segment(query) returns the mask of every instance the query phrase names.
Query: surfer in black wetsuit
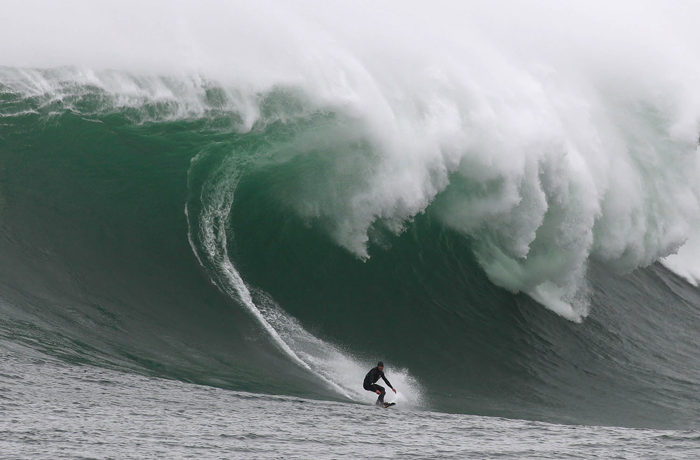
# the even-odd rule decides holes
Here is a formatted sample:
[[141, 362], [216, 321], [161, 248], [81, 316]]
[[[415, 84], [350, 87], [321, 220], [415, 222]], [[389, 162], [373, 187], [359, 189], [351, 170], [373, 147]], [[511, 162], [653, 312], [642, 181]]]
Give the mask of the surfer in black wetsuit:
[[396, 394], [396, 390], [386, 378], [383, 372], [384, 366], [382, 361], [379, 361], [376, 367], [370, 370], [364, 378], [363, 387], [365, 390], [374, 392], [379, 395], [376, 402], [376, 405], [381, 406], [387, 406], [384, 402], [385, 388], [375, 383], [381, 378]]

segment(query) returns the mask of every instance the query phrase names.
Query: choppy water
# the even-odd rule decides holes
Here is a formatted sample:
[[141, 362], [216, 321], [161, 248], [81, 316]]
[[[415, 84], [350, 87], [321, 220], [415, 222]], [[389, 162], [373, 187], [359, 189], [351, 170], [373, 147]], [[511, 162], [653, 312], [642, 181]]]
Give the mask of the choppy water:
[[700, 455], [700, 432], [563, 425], [405, 409], [400, 406], [385, 410], [374, 406], [241, 392], [64, 363], [37, 353], [4, 344], [0, 356], [0, 449], [3, 458], [281, 458], [501, 458], [505, 459], [540, 458], [625, 458], [634, 459], [683, 458], [694, 459]]

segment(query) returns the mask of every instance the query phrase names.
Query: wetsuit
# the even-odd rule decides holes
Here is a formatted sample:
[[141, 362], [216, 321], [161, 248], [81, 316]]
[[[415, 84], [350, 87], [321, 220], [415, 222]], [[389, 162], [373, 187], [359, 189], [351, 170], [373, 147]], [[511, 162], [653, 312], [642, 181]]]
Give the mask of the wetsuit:
[[391, 384], [387, 379], [382, 371], [375, 367], [368, 372], [364, 379], [363, 386], [364, 390], [375, 392], [375, 394], [378, 389], [381, 392], [378, 397], [377, 404], [382, 404], [384, 401], [385, 393], [385, 389], [380, 385], [375, 384], [379, 380], [380, 376], [386, 384], [391, 388], [394, 388]]

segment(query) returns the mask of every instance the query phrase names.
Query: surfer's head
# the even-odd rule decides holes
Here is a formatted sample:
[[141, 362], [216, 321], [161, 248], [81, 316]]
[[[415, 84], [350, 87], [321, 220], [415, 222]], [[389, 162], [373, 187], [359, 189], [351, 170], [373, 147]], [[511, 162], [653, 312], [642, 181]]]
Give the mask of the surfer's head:
[[383, 370], [384, 366], [383, 362], [381, 361], [379, 361], [377, 365], [377, 368], [381, 371]]

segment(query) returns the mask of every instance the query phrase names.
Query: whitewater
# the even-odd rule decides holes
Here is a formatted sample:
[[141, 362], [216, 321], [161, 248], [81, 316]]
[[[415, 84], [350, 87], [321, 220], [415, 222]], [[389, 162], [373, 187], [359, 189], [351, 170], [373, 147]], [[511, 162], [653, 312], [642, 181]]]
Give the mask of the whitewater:
[[[444, 192], [440, 208], [442, 222], [476, 241], [478, 259], [493, 282], [515, 292], [526, 292], [558, 314], [577, 321], [587, 313], [585, 274], [589, 259], [596, 259], [626, 272], [676, 253], [698, 224], [698, 94], [697, 33], [687, 19], [693, 16], [689, 4], [671, 8], [648, 2], [604, 6], [583, 1], [567, 7], [494, 4], [452, 5], [418, 5], [406, 10], [336, 3], [320, 10], [311, 3], [293, 8], [275, 4], [180, 3], [170, 8], [153, 1], [131, 19], [136, 4], [117, 2], [105, 5], [82, 6], [81, 14], [67, 14], [64, 6], [43, 5], [43, 15], [35, 16], [31, 7], [16, 7], [17, 14], [4, 17], [3, 64], [18, 66], [79, 66], [67, 79], [104, 89], [121, 104], [174, 99], [179, 116], [206, 109], [204, 95], [208, 81], [221, 84], [223, 102], [240, 115], [240, 130], [250, 130], [261, 118], [258, 96], [276, 88], [293, 88], [314, 108], [340, 111], [356, 124], [357, 136], [371, 145], [374, 154], [357, 158], [365, 175], [333, 196], [299, 197], [293, 205], [304, 218], [329, 220], [328, 231], [338, 243], [360, 258], [369, 258], [370, 228], [378, 224], [396, 233]], [[693, 255], [671, 257], [666, 264], [676, 271], [694, 280]], [[55, 82], [34, 75], [19, 88], [29, 92], [48, 91]], [[147, 76], [144, 87], [129, 74], [101, 74], [98, 69], [116, 69]], [[129, 34], [123, 34], [119, 26], [129, 19]], [[176, 79], [171, 85], [164, 84], [161, 75]]]
[[[413, 417], [430, 433], [449, 423], [499, 425], [504, 437], [527, 428], [539, 440], [551, 429], [568, 439], [567, 425], [613, 426], [597, 455], [658, 456], [655, 446], [615, 451], [621, 438], [637, 443], [634, 429], [677, 430], [644, 433], [690, 459], [697, 444], [700, 304], [700, 57], [699, 7], [691, 3], [639, 2], [392, 2], [162, 1], [48, 2], [5, 0], [0, 23], [0, 339], [8, 359], [2, 383], [12, 398], [1, 407], [20, 425], [31, 425], [47, 407], [25, 416], [18, 410], [46, 385], [75, 385], [113, 401], [89, 416], [99, 420], [111, 404], [124, 410], [149, 391], [170, 393], [150, 409], [170, 411], [179, 391], [202, 394], [202, 411], [212, 411], [210, 390], [226, 399], [227, 410], [253, 413], [256, 400], [285, 424], [314, 424], [330, 410], [335, 424], [329, 436], [351, 429], [342, 412], [361, 418], [375, 396], [361, 389], [362, 376], [381, 358], [398, 390], [395, 420], [409, 433]], [[368, 453], [342, 448], [323, 454], [309, 444], [294, 444], [295, 431], [278, 439], [287, 455], [352, 456]], [[79, 371], [83, 368], [123, 387], [135, 386], [123, 407]], [[479, 455], [457, 431], [448, 435], [445, 456]], [[554, 444], [550, 450], [508, 450], [510, 457], [573, 454]], [[22, 458], [17, 427], [5, 424], [2, 438]], [[39, 380], [33, 394], [18, 392], [18, 382], [30, 375]], [[65, 411], [75, 395], [53, 393], [54, 404]], [[430, 439], [415, 439], [416, 457], [426, 456]], [[148, 455], [185, 455], [160, 445]], [[306, 404], [309, 419], [295, 419], [295, 405]], [[356, 435], [338, 436], [338, 446], [349, 446]], [[118, 420], [110, 418], [108, 432], [120, 432]], [[198, 455], [217, 455], [209, 443]], [[593, 443], [596, 428], [582, 436]]]

